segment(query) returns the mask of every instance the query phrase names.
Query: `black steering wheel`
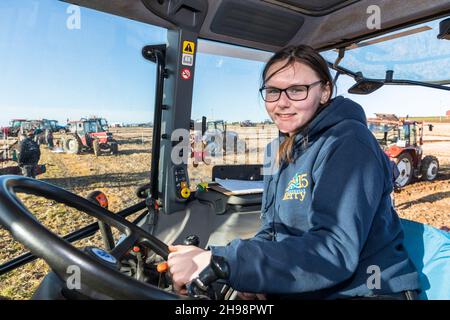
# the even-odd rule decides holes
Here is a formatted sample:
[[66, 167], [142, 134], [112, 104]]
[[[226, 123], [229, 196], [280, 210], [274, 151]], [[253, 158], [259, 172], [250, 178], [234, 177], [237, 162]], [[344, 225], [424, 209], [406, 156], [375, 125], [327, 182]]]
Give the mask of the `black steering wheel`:
[[25, 246], [35, 255], [46, 261], [50, 267], [64, 282], [73, 274], [67, 272], [70, 266], [78, 266], [80, 271], [81, 287], [78, 291], [91, 298], [104, 299], [186, 299], [187, 297], [168, 292], [150, 284], [145, 283], [120, 273], [117, 269], [111, 268], [78, 249], [68, 242], [46, 228], [34, 217], [16, 195], [17, 191], [43, 197], [62, 203], [79, 210], [117, 229], [127, 236], [109, 253], [118, 261], [137, 244], [147, 247], [166, 260], [169, 253], [167, 245], [122, 217], [111, 213], [107, 210], [83, 198], [54, 185], [33, 179], [19, 176], [9, 175], [0, 177], [0, 224], [11, 233], [14, 238]]

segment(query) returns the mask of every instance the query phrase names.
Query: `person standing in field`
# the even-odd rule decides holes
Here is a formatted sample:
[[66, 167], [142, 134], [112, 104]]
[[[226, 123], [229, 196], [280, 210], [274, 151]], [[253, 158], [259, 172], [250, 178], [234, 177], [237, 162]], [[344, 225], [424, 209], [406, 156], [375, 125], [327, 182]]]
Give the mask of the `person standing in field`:
[[45, 133], [47, 145], [49, 149], [53, 149], [54, 147], [53, 137], [53, 133], [51, 129], [46, 129], [46, 131]]
[[34, 139], [34, 131], [30, 129], [26, 135], [20, 143], [19, 148], [18, 163], [22, 171], [23, 176], [27, 177], [36, 178], [37, 172], [37, 165], [39, 161], [41, 155], [39, 146]]

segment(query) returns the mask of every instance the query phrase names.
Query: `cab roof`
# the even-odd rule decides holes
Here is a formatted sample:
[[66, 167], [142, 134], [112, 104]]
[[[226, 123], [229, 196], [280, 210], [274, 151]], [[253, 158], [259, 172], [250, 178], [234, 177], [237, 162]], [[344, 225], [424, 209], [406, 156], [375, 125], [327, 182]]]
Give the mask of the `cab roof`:
[[[389, 32], [450, 14], [450, 0], [398, 0], [394, 1], [376, 0], [260, 0], [97, 0], [63, 0], [68, 2], [119, 16], [170, 29], [175, 28], [182, 28], [198, 33], [199, 38], [268, 51], [275, 51], [287, 45], [304, 43], [321, 50], [343, 47]], [[372, 12], [380, 12], [381, 29], [372, 29], [367, 26]]]

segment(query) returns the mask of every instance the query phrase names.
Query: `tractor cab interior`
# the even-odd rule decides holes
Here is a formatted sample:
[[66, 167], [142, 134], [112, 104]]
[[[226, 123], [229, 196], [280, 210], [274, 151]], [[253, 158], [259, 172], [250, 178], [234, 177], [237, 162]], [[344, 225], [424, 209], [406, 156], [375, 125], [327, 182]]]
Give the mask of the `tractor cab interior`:
[[[371, 1], [361, 0], [306, 1], [292, 0], [68, 0], [59, 2], [65, 5], [79, 5], [90, 17], [99, 12], [108, 17], [117, 17], [164, 29], [162, 41], [143, 45], [132, 59], [140, 59], [153, 70], [154, 104], [152, 124], [150, 182], [137, 188], [138, 203], [113, 214], [107, 209], [52, 184], [15, 176], [0, 176], [0, 224], [31, 252], [0, 265], [0, 276], [40, 257], [49, 265], [52, 271], [42, 282], [34, 294], [34, 299], [233, 299], [235, 292], [220, 280], [227, 277], [226, 263], [214, 260], [202, 276], [209, 281], [207, 288], [193, 283], [188, 296], [179, 296], [172, 292], [168, 274], [160, 271], [168, 254], [168, 244], [193, 244], [204, 248], [211, 244], [224, 245], [236, 238], [251, 238], [259, 228], [261, 210], [262, 190], [245, 193], [221, 189], [215, 182], [219, 179], [262, 182], [264, 170], [269, 164], [264, 163], [264, 147], [279, 135], [276, 129], [255, 140], [248, 132], [260, 128], [247, 128], [230, 138], [214, 138], [227, 140], [217, 152], [217, 139], [214, 157], [203, 153], [197, 158], [192, 156], [190, 133], [195, 130], [219, 129], [226, 132], [231, 128], [219, 120], [226, 113], [227, 105], [237, 103], [241, 74], [252, 75], [254, 88], [242, 102], [249, 109], [241, 108], [244, 117], [249, 118], [256, 109], [266, 118], [261, 102], [252, 108], [260, 81], [260, 70], [272, 54], [283, 46], [305, 43], [320, 51], [328, 61], [336, 80], [347, 75], [353, 81], [348, 93], [369, 94], [385, 85], [410, 85], [430, 88], [445, 92], [450, 90], [449, 69], [437, 68], [435, 73], [420, 74], [421, 67], [426, 63], [439, 65], [439, 61], [449, 62], [448, 54], [440, 54], [448, 45], [449, 30], [438, 24], [447, 21], [450, 14], [450, 2], [446, 0]], [[60, 238], [32, 218], [24, 204], [16, 199], [17, 191], [42, 196], [78, 209], [100, 221]], [[396, 46], [388, 50], [390, 43], [425, 32], [433, 40], [435, 54], [428, 50], [424, 58], [411, 57], [410, 64], [394, 61]], [[69, 243], [92, 236], [97, 230], [101, 233], [105, 249], [89, 247], [78, 250]], [[73, 290], [66, 290], [72, 274], [66, 271], [74, 264], [80, 265], [83, 275], [81, 286]], [[387, 61], [374, 61], [366, 51], [375, 47]], [[110, 227], [120, 230], [120, 241], [114, 241]], [[203, 108], [200, 113], [194, 106], [202, 103], [216, 109]], [[207, 115], [198, 127], [191, 121]], [[417, 72], [409, 74], [404, 70], [417, 65]], [[131, 222], [124, 218], [137, 213], [142, 213]], [[218, 68], [205, 69], [206, 61]], [[210, 93], [202, 91], [208, 80]], [[377, 13], [381, 14], [381, 25], [377, 24]]]

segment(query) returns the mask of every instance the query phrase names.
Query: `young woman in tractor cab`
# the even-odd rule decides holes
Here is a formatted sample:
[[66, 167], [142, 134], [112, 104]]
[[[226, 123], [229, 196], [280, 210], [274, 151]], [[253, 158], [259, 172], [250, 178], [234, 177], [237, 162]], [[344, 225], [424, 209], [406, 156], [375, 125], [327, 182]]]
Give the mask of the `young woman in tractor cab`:
[[333, 98], [333, 81], [326, 61], [312, 48], [302, 45], [283, 49], [274, 55], [267, 64], [263, 72], [261, 93], [268, 113], [282, 134], [279, 140], [269, 144], [268, 148], [279, 145], [275, 159], [278, 169], [266, 177], [262, 206], [262, 228], [253, 238], [245, 240], [237, 239], [225, 246], [211, 246], [206, 250], [192, 246], [171, 246], [168, 262], [176, 291], [183, 293], [184, 285], [193, 280], [209, 263], [212, 255], [225, 257], [230, 269], [228, 283], [237, 291], [251, 293], [240, 295], [245, 298], [263, 294], [269, 298], [335, 299], [344, 298], [410, 299], [419, 287], [418, 275], [403, 245], [403, 233], [399, 218], [392, 205], [390, 195], [393, 189], [391, 167], [388, 159], [367, 127], [365, 114], [361, 106], [349, 99], [340, 96]]

